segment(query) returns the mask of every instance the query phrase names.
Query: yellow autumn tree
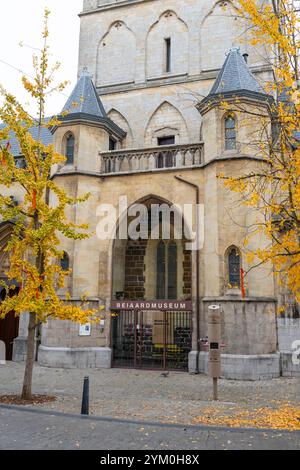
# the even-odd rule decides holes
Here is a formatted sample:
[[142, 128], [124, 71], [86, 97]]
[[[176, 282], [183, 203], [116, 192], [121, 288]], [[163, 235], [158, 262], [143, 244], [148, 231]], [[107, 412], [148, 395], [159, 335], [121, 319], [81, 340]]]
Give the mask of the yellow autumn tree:
[[260, 124], [260, 128], [250, 145], [256, 146], [255, 155], [263, 159], [265, 163], [260, 166], [258, 171], [245, 172], [237, 177], [225, 179], [225, 185], [231, 190], [239, 194], [243, 204], [257, 209], [261, 217], [254, 232], [263, 231], [269, 241], [268, 246], [249, 253], [248, 260], [252, 266], [272, 262], [279, 281], [300, 303], [300, 80], [299, 57], [300, 35], [300, 2], [293, 0], [235, 0], [236, 14], [243, 24], [252, 45], [265, 47], [269, 63], [273, 71], [273, 80], [265, 83], [265, 92], [273, 97], [270, 103], [269, 112], [251, 114], [238, 100], [234, 103], [222, 103], [223, 107], [245, 116], [245, 119], [256, 119]]
[[[56, 152], [53, 145], [44, 145], [42, 141], [42, 130], [58, 124], [57, 119], [45, 119], [45, 104], [47, 96], [56, 91], [62, 92], [67, 82], [54, 86], [54, 75], [60, 64], [49, 66], [48, 29], [49, 10], [45, 10], [43, 37], [43, 47], [40, 54], [33, 57], [34, 77], [31, 81], [24, 76], [22, 80], [24, 87], [37, 104], [37, 118], [33, 118], [15, 98], [1, 86], [2, 104], [0, 108], [0, 120], [4, 125], [0, 133], [0, 222], [11, 222], [13, 229], [6, 249], [10, 256], [10, 266], [6, 275], [8, 282], [1, 282], [7, 293], [5, 300], [0, 304], [0, 319], [13, 312], [18, 316], [29, 312], [27, 353], [22, 394], [22, 398], [27, 400], [32, 398], [32, 379], [34, 362], [35, 334], [37, 327], [50, 318], [75, 321], [83, 324], [95, 320], [97, 311], [90, 310], [83, 298], [81, 305], [75, 306], [62, 301], [56, 293], [57, 288], [64, 286], [65, 277], [70, 273], [62, 269], [60, 261], [63, 255], [60, 249], [60, 237], [64, 237], [76, 240], [88, 238], [87, 225], [74, 225], [67, 218], [66, 211], [69, 206], [81, 203], [87, 199], [88, 195], [75, 199], [69, 197], [66, 192], [51, 179], [52, 165], [64, 163], [65, 157]], [[10, 149], [10, 139], [12, 134], [17, 141], [25, 164], [19, 166]], [[23, 196], [16, 203], [14, 196], [16, 187]], [[53, 207], [49, 203], [51, 192], [55, 197], [56, 203]], [[33, 138], [30, 130], [34, 127], [38, 129], [37, 138]], [[17, 293], [13, 285], [21, 286]]]

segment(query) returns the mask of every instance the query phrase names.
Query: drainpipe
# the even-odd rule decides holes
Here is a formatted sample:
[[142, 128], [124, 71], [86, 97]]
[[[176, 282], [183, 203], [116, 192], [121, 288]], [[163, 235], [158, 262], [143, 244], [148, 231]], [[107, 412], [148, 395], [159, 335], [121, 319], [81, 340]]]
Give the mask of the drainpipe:
[[[199, 287], [200, 279], [200, 258], [199, 237], [198, 222], [199, 224], [198, 216], [198, 212], [196, 212], [197, 216], [196, 231], [196, 241], [197, 245], [196, 256], [196, 318], [197, 324], [196, 328], [197, 336], [197, 350], [196, 369], [196, 373], [199, 374], [199, 364], [200, 342], [200, 285]], [[186, 180], [180, 176], [175, 176], [175, 179], [184, 183], [194, 188], [196, 195], [196, 207], [200, 206], [200, 191], [198, 185]]]

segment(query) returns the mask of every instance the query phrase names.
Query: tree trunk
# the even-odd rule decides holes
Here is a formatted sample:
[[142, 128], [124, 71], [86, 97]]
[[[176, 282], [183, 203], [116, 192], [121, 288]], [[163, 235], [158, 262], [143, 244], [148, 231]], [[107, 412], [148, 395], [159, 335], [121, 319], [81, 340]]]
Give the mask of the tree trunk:
[[28, 333], [27, 348], [27, 352], [25, 370], [23, 382], [22, 394], [21, 398], [25, 400], [32, 400], [32, 384], [33, 370], [35, 359], [35, 332], [36, 326], [35, 319], [35, 315], [31, 313], [29, 318]]

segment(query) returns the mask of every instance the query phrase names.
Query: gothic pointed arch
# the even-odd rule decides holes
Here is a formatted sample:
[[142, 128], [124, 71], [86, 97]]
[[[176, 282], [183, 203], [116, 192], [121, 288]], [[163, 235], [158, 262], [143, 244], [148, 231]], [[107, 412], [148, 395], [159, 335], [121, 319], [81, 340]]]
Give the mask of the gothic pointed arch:
[[66, 161], [65, 164], [68, 165], [72, 165], [74, 164], [75, 150], [75, 145], [76, 141], [73, 132], [69, 131], [67, 131], [63, 137], [62, 142], [62, 154], [66, 157]]
[[167, 101], [163, 101], [152, 114], [148, 122], [145, 132], [145, 146], [154, 146], [158, 145], [158, 139], [166, 137], [174, 136], [174, 140], [176, 144], [188, 143], [189, 139], [187, 124], [182, 114], [174, 105]]
[[[242, 28], [240, 21], [235, 12], [232, 2], [225, 0], [227, 1], [217, 1], [205, 17], [200, 27], [201, 67], [202, 70], [212, 70], [221, 68], [222, 65], [227, 52], [233, 47], [238, 47], [240, 43]], [[213, 36], [213, 42], [211, 39]]]
[[108, 30], [99, 42], [97, 56], [96, 85], [100, 87], [104, 85], [110, 85], [126, 83], [134, 81], [135, 77], [136, 45], [136, 38], [132, 30], [122, 21], [119, 20], [112, 23]]
[[122, 148], [133, 148], [134, 144], [132, 143], [134, 142], [132, 130], [130, 125], [128, 121], [124, 115], [120, 112], [114, 108], [112, 108], [108, 113], [108, 117], [115, 123], [123, 130], [126, 132], [126, 137], [123, 139], [122, 144]]
[[230, 151], [237, 150], [237, 118], [236, 114], [231, 112], [226, 112], [228, 113], [225, 113], [222, 119], [223, 147], [224, 151]]
[[188, 73], [189, 61], [189, 32], [187, 24], [179, 17], [175, 11], [171, 10], [167, 10], [162, 13], [158, 19], [150, 28], [147, 35], [146, 46], [146, 73], [148, 78], [160, 76], [164, 74], [181, 74]]
[[[112, 246], [112, 276], [113, 280], [112, 287], [112, 298], [122, 298], [134, 300], [143, 299], [190, 299], [192, 295], [192, 252], [187, 249], [186, 242], [191, 236], [191, 229], [180, 210], [165, 198], [153, 194], [149, 194], [132, 203], [129, 207], [142, 204], [146, 209], [145, 215], [148, 226], [148, 238], [140, 238], [136, 239], [131, 237], [119, 239], [120, 224], [127, 218], [128, 228], [132, 221], [127, 212], [121, 215], [116, 230], [117, 236]], [[166, 210], [166, 219], [152, 215], [153, 205], [158, 206], [162, 211]], [[166, 236], [162, 226], [166, 223], [170, 223], [170, 236]], [[157, 228], [159, 224], [159, 238], [152, 236], [152, 230]], [[165, 289], [160, 289], [160, 280], [161, 280]], [[166, 262], [166, 269], [164, 270], [164, 262]]]
[[226, 277], [227, 286], [230, 288], [241, 288], [241, 277], [242, 259], [242, 255], [240, 249], [236, 245], [232, 245], [228, 247], [225, 253]]

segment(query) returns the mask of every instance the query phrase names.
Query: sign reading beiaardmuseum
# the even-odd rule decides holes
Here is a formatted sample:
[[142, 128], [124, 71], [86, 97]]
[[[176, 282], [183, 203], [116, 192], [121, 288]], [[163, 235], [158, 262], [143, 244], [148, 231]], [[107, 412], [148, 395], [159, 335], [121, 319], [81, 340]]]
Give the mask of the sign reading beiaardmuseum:
[[176, 301], [178, 300], [170, 301], [163, 301], [156, 300], [152, 301], [111, 301], [111, 310], [136, 310], [143, 311], [141, 310], [149, 311], [153, 311], [157, 310], [164, 311], [192, 311], [192, 301]]

